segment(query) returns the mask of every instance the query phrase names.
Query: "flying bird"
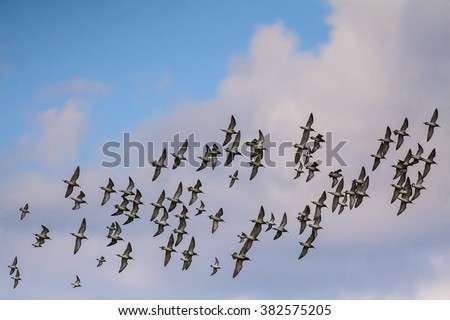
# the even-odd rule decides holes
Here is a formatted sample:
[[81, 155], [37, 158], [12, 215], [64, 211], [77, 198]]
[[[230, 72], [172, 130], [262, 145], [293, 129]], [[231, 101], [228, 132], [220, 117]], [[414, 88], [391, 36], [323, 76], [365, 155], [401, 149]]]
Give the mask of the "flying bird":
[[218, 270], [221, 269], [219, 265], [219, 261], [217, 257], [215, 257], [215, 261], [214, 264], [213, 264], [209, 266], [213, 269], [212, 270], [211, 276], [217, 273]]
[[262, 153], [261, 153], [258, 155], [248, 163], [252, 166], [251, 176], [250, 174], [250, 180], [251, 180], [255, 177], [258, 172], [259, 167], [265, 167], [263, 166], [265, 165], [261, 164], [262, 158]]
[[167, 200], [171, 201], [168, 211], [170, 212], [175, 208], [178, 203], [182, 203], [182, 200], [181, 202], [180, 197], [182, 193], [183, 188], [182, 187], [182, 182], [180, 182], [176, 191], [173, 197], [167, 197]]
[[221, 218], [223, 214], [223, 210], [221, 207], [215, 215], [209, 215], [209, 218], [213, 221], [212, 226], [212, 233], [213, 233], [217, 230], [219, 223], [219, 222], [223, 222], [225, 221]]
[[344, 183], [344, 179], [341, 179], [337, 186], [335, 191], [327, 192], [332, 195], [333, 195], [332, 208], [332, 212], [334, 212], [336, 210], [339, 203], [339, 200], [340, 198], [345, 196], [342, 191], [343, 189]]
[[332, 180], [332, 186], [330, 187], [334, 188], [338, 183], [339, 182], [339, 178], [342, 178], [342, 169], [338, 169], [334, 171], [331, 171], [328, 175]]
[[434, 159], [436, 155], [436, 151], [437, 150], [433, 149], [427, 158], [422, 158], [422, 162], [423, 160], [425, 162], [425, 166], [423, 172], [423, 178], [425, 178], [428, 174], [430, 170], [432, 164], [437, 164], [434, 160]]
[[101, 257], [96, 259], [98, 262], [97, 267], [99, 267], [103, 265], [104, 262], [105, 264], [106, 260], [103, 255], [102, 257], [101, 255]]
[[298, 168], [293, 169], [296, 171], [296, 174], [294, 178], [293, 178], [294, 180], [300, 177], [302, 173], [304, 173], [303, 169], [303, 165], [300, 160], [298, 163], [299, 164]]
[[301, 235], [305, 229], [307, 224], [307, 222], [311, 220], [309, 217], [310, 212], [310, 208], [309, 205], [306, 205], [305, 208], [302, 213], [299, 213], [298, 217], [297, 215], [297, 219], [300, 223], [300, 225], [299, 234]]
[[121, 258], [121, 263], [120, 267], [119, 272], [120, 273], [126, 268], [128, 264], [128, 260], [132, 259], [133, 260], [135, 259], [129, 255], [132, 251], [132, 247], [130, 242], [129, 241], [125, 250], [122, 254], [116, 254], [117, 256]]
[[80, 172], [80, 168], [78, 165], [75, 171], [70, 180], [63, 180], [67, 185], [66, 193], [65, 194], [65, 198], [69, 197], [70, 196], [72, 192], [74, 187], [80, 187], [77, 182], [77, 180], [79, 177]]
[[412, 189], [409, 177], [408, 177], [405, 183], [404, 189], [404, 193], [397, 199], [399, 199], [401, 203], [400, 204], [399, 210], [396, 215], [400, 215], [406, 208], [407, 204], [413, 203], [412, 202], [410, 199], [410, 198], [412, 194]]
[[403, 143], [404, 139], [405, 136], [409, 136], [409, 135], [406, 131], [406, 130], [408, 127], [408, 120], [409, 119], [405, 118], [400, 130], [394, 130], [394, 134], [398, 136], [398, 138], [396, 146], [396, 150], [400, 148]]
[[194, 251], [195, 247], [195, 238], [193, 237], [192, 236], [188, 249], [183, 251], [184, 260], [183, 258], [183, 265], [182, 270], [187, 270], [190, 266], [191, 265], [193, 256], [194, 256], [198, 254]]
[[246, 255], [245, 246], [243, 246], [240, 251], [239, 253], [235, 252], [232, 254], [231, 255], [233, 260], [237, 260], [236, 261], [235, 267], [233, 273], [233, 278], [234, 278], [239, 274], [241, 270], [243, 265], [243, 261], [250, 260]]
[[165, 190], [163, 190], [160, 195], [156, 203], [151, 203], [151, 204], [154, 208], [152, 215], [150, 219], [150, 221], [152, 221], [158, 216], [160, 208], [164, 208], [163, 204], [162, 204], [165, 198]]
[[288, 232], [285, 228], [285, 227], [287, 223], [287, 218], [286, 211], [283, 215], [282, 220], [279, 226], [276, 226], [272, 228], [277, 231], [273, 239], [275, 240], [279, 238], [284, 232]]
[[220, 130], [226, 133], [225, 139], [222, 145], [224, 146], [228, 144], [231, 139], [232, 135], [236, 133], [234, 129], [236, 125], [236, 122], [234, 117], [232, 114], [230, 122], [227, 129], [222, 129]]
[[422, 190], [426, 190], [426, 189], [423, 185], [423, 180], [424, 182], [423, 176], [421, 172], [418, 172], [418, 178], [416, 183], [412, 183], [411, 185], [413, 189], [414, 187], [414, 194], [412, 198], [411, 197], [411, 201], [413, 201], [420, 196], [420, 191]]
[[24, 206], [19, 209], [21, 213], [20, 221], [21, 219], [22, 221], [25, 217], [27, 213], [28, 215], [29, 211], [29, 206], [27, 202]]
[[11, 265], [8, 265], [8, 268], [10, 268], [10, 275], [12, 275], [18, 268], [17, 264], [18, 260], [17, 256], [16, 256], [13, 261]]
[[139, 205], [143, 205], [145, 204], [141, 201], [142, 195], [139, 189], [136, 189], [136, 193], [134, 199], [131, 199], [130, 202], [137, 206]]
[[115, 193], [117, 192], [113, 189], [114, 185], [114, 184], [111, 178], [110, 177], [108, 183], [106, 187], [100, 187], [104, 192], [104, 194], [101, 204], [102, 207], [110, 199], [110, 195], [111, 193]]
[[122, 231], [120, 226], [118, 222], [114, 222], [115, 225], [114, 232], [113, 234], [110, 228], [110, 233], [108, 234], [108, 238], [112, 239], [111, 240], [109, 244], [106, 246], [111, 246], [116, 244], [118, 240], [119, 241], [123, 241], [123, 240], [120, 235]]
[[369, 196], [366, 191], [367, 191], [369, 184], [369, 177], [368, 175], [365, 179], [363, 184], [362, 185], [358, 185], [357, 189], [355, 193], [356, 200], [355, 204], [355, 208], [356, 208], [361, 204], [364, 197], [369, 197]]
[[386, 159], [384, 155], [385, 154], [384, 152], [385, 146], [383, 142], [382, 142], [379, 147], [376, 153], [375, 154], [371, 154], [371, 158], [372, 156], [374, 158], [374, 162], [372, 167], [372, 171], [373, 171], [379, 166], [381, 159]]
[[113, 216], [121, 215], [125, 212], [129, 211], [129, 209], [127, 207], [129, 200], [123, 197], [122, 199], [123, 199], [121, 204], [115, 204], [114, 207], [118, 210], [114, 213], [110, 215]]
[[128, 196], [132, 196], [135, 195], [133, 191], [134, 186], [135, 188], [134, 182], [130, 176], [129, 179], [129, 183], [126, 189], [124, 190], [120, 190], [118, 191], [122, 192], [122, 197], [124, 198]]
[[71, 283], [72, 287], [75, 288], [81, 287], [81, 283], [80, 279], [78, 275], [76, 275], [76, 279], [74, 283]]
[[400, 194], [400, 191], [404, 189], [404, 183], [406, 179], [406, 172], [403, 172], [400, 177], [397, 183], [391, 185], [394, 189], [392, 198], [391, 199], [391, 203], [392, 203], [396, 200], [397, 200]]
[[166, 208], [163, 208], [164, 211], [163, 214], [162, 218], [160, 220], [156, 220], [155, 222], [158, 226], [158, 230], [157, 231], [153, 236], [154, 237], [159, 235], [164, 232], [164, 227], [170, 226], [167, 222], [168, 216], [168, 212]]
[[162, 246], [159, 248], [165, 251], [164, 266], [167, 266], [171, 258], [171, 253], [177, 251], [173, 248], [174, 242], [174, 238], [173, 234], [170, 234], [168, 242], [166, 246]]
[[327, 207], [326, 203], [325, 205], [326, 197], [326, 193], [324, 190], [323, 192], [321, 195], [321, 196], [318, 201], [310, 201], [315, 205], [316, 205], [315, 209], [315, 213], [313, 218], [314, 220], [319, 219], [317, 218], [321, 216], [321, 208], [325, 207], [326, 209]]
[[314, 122], [313, 114], [314, 113], [311, 113], [305, 126], [301, 126], [299, 127], [305, 131], [316, 131], [312, 128], [313, 120]]
[[191, 192], [191, 198], [189, 204], [190, 205], [191, 205], [196, 201], [198, 197], [198, 193], [202, 193], [204, 192], [200, 189], [202, 186], [202, 184], [200, 180], [198, 178], [197, 181], [195, 185], [193, 186], [188, 187], [188, 191]]
[[205, 210], [206, 212], [205, 208], [205, 205], [202, 200], [201, 202], [200, 200], [200, 205], [197, 209], [196, 207], [197, 213], [196, 212], [195, 216], [202, 214]]
[[84, 239], [88, 240], [87, 239], [87, 238], [84, 234], [84, 233], [86, 229], [86, 220], [84, 217], [77, 233], [71, 233], [76, 239], [74, 249], [74, 254], [76, 254], [80, 248], [81, 246], [81, 241]]
[[80, 192], [77, 198], [70, 197], [72, 198], [69, 199], [72, 199], [75, 203], [73, 208], [72, 209], [72, 210], [76, 210], [80, 209], [80, 205], [84, 203], [88, 203], [84, 200], [85, 195], [83, 191], [80, 191]]
[[185, 205], [183, 205], [182, 210], [180, 214], [177, 214], [174, 216], [180, 219], [191, 219], [187, 216], [188, 210]]
[[159, 177], [162, 168], [167, 168], [167, 166], [165, 163], [167, 156], [167, 150], [168, 149], [164, 148], [160, 157], [158, 161], [154, 160], [151, 163], [151, 164], [155, 169], [154, 174], [152, 178], [152, 181], [154, 181]]
[[229, 175], [230, 181], [229, 188], [231, 188], [234, 184], [236, 180], [239, 180], [238, 175], [238, 170], [237, 170], [231, 175]]
[[182, 146], [177, 153], [171, 153], [171, 154], [174, 158], [174, 162], [172, 168], [172, 169], [176, 169], [181, 163], [182, 160], [187, 160], [184, 156], [185, 152], [187, 151], [188, 145], [188, 139], [186, 139]]
[[219, 153], [221, 156], [222, 152], [220, 150], [219, 146], [215, 143], [214, 143], [212, 148], [211, 151], [211, 166], [213, 170], [214, 170], [218, 162], [218, 157]]
[[436, 123], [438, 116], [438, 109], [436, 108], [433, 113], [431, 120], [423, 123], [428, 126], [427, 141], [428, 142], [431, 138], [434, 132], [434, 128], [439, 127], [441, 127]]
[[126, 225], [132, 222], [136, 219], [141, 219], [137, 214], [139, 210], [139, 206], [135, 204], [133, 204], [133, 208], [132, 209], [129, 213], [125, 213], [125, 214], [128, 218], [127, 219], [123, 224], [124, 225]]
[[242, 155], [240, 151], [239, 152], [239, 148], [241, 133], [242, 132], [238, 131], [232, 144], [231, 147], [226, 147], [225, 150], [228, 154], [224, 165], [227, 166], [231, 165], [232, 161], [233, 161], [235, 156], [238, 155]]
[[13, 289], [15, 289], [16, 288], [20, 280], [23, 280], [20, 277], [20, 272], [17, 268], [16, 271], [15, 275], [10, 278], [14, 280]]
[[383, 148], [383, 155], [386, 155], [389, 149], [389, 144], [394, 142], [395, 141], [391, 139], [391, 134], [392, 134], [391, 130], [388, 125], [388, 128], [387, 126], [385, 134], [384, 138], [381, 138], [376, 141], [378, 141], [382, 142]]
[[308, 182], [314, 177], [314, 173], [316, 172], [320, 172], [320, 170], [318, 168], [319, 164], [317, 162], [313, 162], [310, 166], [308, 163], [305, 167], [308, 171], [308, 175], [306, 181], [307, 182]]
[[178, 246], [181, 242], [183, 238], [183, 235], [188, 234], [185, 230], [186, 226], [186, 219], [182, 218], [179, 219], [179, 224], [177, 228], [172, 231], [176, 234], [177, 234], [177, 238], [175, 244], [175, 246]]
[[304, 150], [308, 150], [308, 148], [307, 143], [309, 139], [310, 131], [304, 129], [300, 142], [293, 145], [296, 149], [294, 159], [294, 161], [296, 164], [300, 162], [301, 156]]
[[315, 240], [316, 236], [314, 232], [314, 230], [305, 242], [299, 242], [303, 247], [298, 259], [300, 260], [301, 259], [307, 254], [309, 249], [314, 248], [315, 248], [312, 244], [313, 241]]
[[48, 235], [49, 229], [43, 225], [41, 225], [42, 229], [42, 231], [38, 234], [34, 234], [34, 235], [40, 244], [42, 244], [46, 241], [44, 240], [51, 240], [51, 239]]
[[211, 152], [211, 148], [209, 145], [205, 145], [205, 152], [203, 156], [202, 156], [197, 157], [202, 161], [200, 165], [196, 171], [198, 171], [202, 170], [207, 167], [208, 163], [212, 161]]
[[273, 213], [271, 213], [271, 217], [270, 220], [266, 221], [267, 227], [265, 231], [266, 232], [273, 228], [276, 224], [275, 222], [275, 218]]

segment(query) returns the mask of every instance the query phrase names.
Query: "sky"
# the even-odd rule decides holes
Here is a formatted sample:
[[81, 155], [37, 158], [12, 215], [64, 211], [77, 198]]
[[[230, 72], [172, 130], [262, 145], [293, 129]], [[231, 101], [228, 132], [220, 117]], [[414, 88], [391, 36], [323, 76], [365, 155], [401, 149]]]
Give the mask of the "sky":
[[[0, 142], [1, 181], [0, 232], [4, 245], [0, 258], [0, 299], [450, 299], [450, 203], [448, 199], [450, 154], [449, 140], [450, 25], [448, 1], [364, 1], [188, 1], [81, 1], [63, 4], [59, 1], [0, 1], [0, 98], [3, 117]], [[159, 157], [163, 146], [177, 139], [193, 138], [198, 146], [187, 151], [192, 159], [202, 154], [205, 143], [222, 143], [231, 115], [235, 116], [242, 143], [258, 137], [258, 130], [270, 135], [272, 145], [256, 177], [249, 181], [248, 156], [236, 158], [232, 166], [198, 171], [192, 163], [176, 169], [165, 169], [156, 181], [151, 181], [154, 169], [148, 163]], [[300, 235], [296, 215], [325, 191], [332, 191], [329, 171], [342, 169], [346, 190], [364, 165], [370, 178], [369, 194], [360, 207], [337, 214], [323, 208], [322, 225], [314, 246], [302, 260], [297, 259], [310, 230]], [[182, 271], [181, 253], [174, 253], [168, 267], [163, 267], [164, 253], [161, 249], [178, 223], [174, 215], [182, 210], [179, 206], [171, 213], [165, 233], [153, 238], [157, 226], [150, 220], [152, 205], [163, 191], [172, 196], [181, 180], [183, 187], [182, 202], [189, 203], [188, 188], [198, 180], [202, 180], [206, 213], [194, 217], [198, 202], [188, 207], [187, 233], [176, 251], [184, 251], [194, 235], [197, 255], [188, 270]], [[436, 163], [424, 180], [425, 191], [398, 217], [398, 203], [390, 204], [394, 171], [391, 165], [405, 156], [409, 148], [416, 152], [418, 142], [423, 146], [425, 157], [436, 148]], [[114, 193], [108, 203], [100, 207], [103, 187], [111, 177], [117, 190], [127, 188], [129, 176], [142, 193], [141, 219], [122, 227], [124, 240], [108, 248], [107, 227], [112, 221], [125, 222], [125, 216], [110, 217], [121, 197]], [[293, 159], [292, 143], [298, 142], [310, 113], [314, 113], [314, 130], [331, 137], [317, 153], [321, 171], [306, 184], [304, 175], [294, 181], [295, 170], [286, 164]], [[249, 233], [261, 206], [265, 207], [266, 219], [273, 213], [278, 224], [286, 211], [288, 232], [275, 241], [273, 231], [261, 233], [239, 275], [233, 279], [234, 262], [230, 255], [241, 248], [237, 235], [241, 232]], [[398, 130], [406, 116], [409, 121], [408, 136], [399, 151], [392, 146], [378, 168], [372, 173], [372, 157], [387, 126]], [[61, 179], [69, 179], [78, 165], [81, 169], [79, 183], [87, 201], [79, 210], [72, 210], [73, 201], [64, 197], [66, 186]], [[69, 233], [77, 231], [83, 217], [88, 224], [80, 252], [73, 254], [74, 239]], [[440, 124], [431, 140], [426, 142], [426, 122], [438, 107]], [[22, 280], [15, 290], [7, 267], [17, 255]], [[119, 274], [120, 259], [115, 254], [122, 253], [130, 241], [134, 260]], [[51, 239], [38, 249], [31, 246], [42, 225], [49, 227]], [[120, 146], [110, 149], [123, 160], [115, 167], [105, 166], [113, 160], [103, 151], [110, 142]], [[224, 221], [212, 235], [210, 215], [222, 208]], [[329, 151], [342, 141], [341, 162], [329, 158]], [[239, 181], [230, 189], [228, 175], [239, 169]], [[413, 183], [423, 162], [407, 170]], [[29, 202], [30, 213], [21, 221], [19, 208]], [[222, 267], [215, 276], [210, 275], [215, 256]], [[78, 274], [83, 286], [74, 290], [70, 284]], [[105, 256], [107, 262], [97, 269], [96, 257]], [[126, 147], [128, 138], [134, 147]], [[325, 201], [331, 208], [331, 196]]]

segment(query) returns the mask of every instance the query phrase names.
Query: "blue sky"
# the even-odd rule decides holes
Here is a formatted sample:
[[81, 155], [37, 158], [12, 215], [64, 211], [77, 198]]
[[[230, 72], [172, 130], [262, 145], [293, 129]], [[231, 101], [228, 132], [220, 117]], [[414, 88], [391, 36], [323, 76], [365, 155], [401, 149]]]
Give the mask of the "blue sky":
[[[450, 188], [450, 180], [445, 168], [450, 165], [449, 137], [450, 65], [448, 2], [436, 0], [432, 7], [417, 1], [402, 2], [304, 1], [82, 1], [66, 3], [59, 1], [1, 1], [0, 6], [0, 100], [2, 105], [0, 194], [9, 195], [0, 204], [0, 234], [7, 244], [0, 258], [0, 265], [8, 265], [17, 254], [23, 280], [14, 291], [6, 269], [0, 277], [0, 299], [450, 299], [449, 201], [446, 193]], [[121, 141], [125, 132], [140, 143], [154, 142], [157, 158], [162, 143], [171, 141], [178, 132], [182, 141], [193, 132], [201, 145], [210, 141], [223, 142], [223, 129], [234, 114], [244, 142], [256, 137], [260, 129], [278, 143], [299, 141], [302, 126], [312, 112], [317, 133], [333, 132], [333, 142], [346, 141], [341, 155], [346, 163], [342, 166], [334, 161], [306, 184], [304, 177], [293, 181], [294, 170], [285, 165], [294, 156], [291, 148], [283, 155], [270, 151], [276, 167], [262, 168], [254, 180], [248, 181], [249, 169], [237, 165], [198, 172], [191, 166], [163, 171], [159, 179], [152, 183], [153, 168], [148, 165], [137, 168], [136, 149], [132, 151], [131, 167], [103, 168], [101, 162], [109, 159], [101, 152], [104, 142]], [[149, 219], [152, 209], [149, 203], [155, 201], [163, 189], [171, 196], [181, 180], [185, 189], [199, 179], [204, 183], [206, 214], [188, 220], [187, 232], [196, 237], [199, 255], [189, 270], [181, 272], [180, 254], [175, 254], [167, 267], [163, 267], [163, 252], [157, 247], [166, 244], [170, 231], [154, 238], [155, 226]], [[331, 187], [328, 171], [343, 168], [346, 189], [363, 165], [370, 175], [370, 195], [359, 208], [338, 216], [324, 209], [323, 229], [307, 257], [297, 260], [305, 235], [298, 235], [297, 213]], [[438, 166], [433, 166], [424, 183], [427, 189], [399, 218], [397, 204], [390, 204], [393, 169], [389, 166], [404, 156], [409, 148], [415, 151], [419, 142], [427, 155], [436, 147]], [[114, 204], [122, 201], [116, 194], [101, 208], [101, 187], [112, 177], [117, 189], [125, 189], [130, 175], [142, 192], [145, 205], [140, 210], [141, 220], [123, 227], [125, 242], [106, 248], [106, 226], [114, 220], [123, 223], [121, 215], [113, 220]], [[263, 232], [249, 253], [251, 259], [236, 279], [231, 278], [234, 263], [229, 255], [240, 248], [237, 233], [248, 232], [262, 204], [266, 209], [266, 218], [273, 212], [278, 223], [284, 211], [288, 214], [287, 234], [274, 241], [272, 232]], [[409, 136], [400, 150], [391, 150], [376, 172], [370, 172], [372, 157], [387, 126], [397, 130], [405, 117], [409, 117]], [[88, 202], [80, 210], [72, 211], [73, 201], [64, 198], [65, 184], [60, 180], [70, 178], [77, 164], [81, 166], [80, 184]], [[83, 217], [87, 218], [87, 237], [78, 253], [73, 255], [73, 236]], [[123, 251], [128, 240], [133, 244], [133, 260], [124, 272], [118, 275], [119, 259], [114, 255]], [[50, 227], [52, 240], [39, 249], [32, 248], [33, 234], [40, 231], [41, 223]], [[438, 106], [440, 127], [428, 143], [424, 124]], [[214, 213], [223, 207], [225, 221], [213, 235], [208, 215]], [[213, 278], [208, 275], [215, 256], [219, 257], [222, 268]], [[239, 168], [240, 180], [229, 190], [228, 175]], [[21, 222], [18, 208], [28, 201], [31, 213]], [[69, 284], [79, 274], [83, 287], [74, 291]], [[97, 269], [95, 259], [104, 254], [108, 263]], [[173, 289], [180, 283], [196, 288], [195, 292]], [[409, 170], [411, 181], [415, 181], [421, 164]], [[177, 251], [184, 250], [190, 238], [186, 236]], [[179, 223], [171, 214], [171, 230]], [[320, 150], [317, 158], [326, 159], [325, 150]], [[189, 194], [184, 189], [183, 202], [189, 202]], [[188, 208], [193, 217], [197, 203]], [[203, 151], [196, 148], [195, 157]]]

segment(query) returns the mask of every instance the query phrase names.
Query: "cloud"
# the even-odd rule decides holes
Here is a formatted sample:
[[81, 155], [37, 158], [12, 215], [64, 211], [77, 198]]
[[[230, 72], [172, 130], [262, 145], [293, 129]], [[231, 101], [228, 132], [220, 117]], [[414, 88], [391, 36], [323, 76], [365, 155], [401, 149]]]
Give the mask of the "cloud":
[[[340, 217], [324, 209], [323, 228], [315, 242], [316, 248], [299, 262], [300, 244], [309, 234], [298, 235], [297, 213], [331, 187], [327, 173], [333, 168], [322, 166], [320, 174], [306, 184], [303, 178], [293, 181], [294, 171], [283, 164], [292, 154], [283, 157], [272, 152], [276, 168], [262, 168], [253, 181], [248, 181], [249, 169], [239, 167], [240, 179], [232, 189], [228, 188], [228, 176], [235, 168], [220, 168], [198, 172], [192, 167], [164, 170], [156, 182], [150, 182], [153, 171], [150, 167], [107, 170], [95, 164], [82, 170], [83, 187], [90, 203], [79, 211], [90, 214], [89, 236], [106, 231], [104, 226], [111, 222], [112, 205], [121, 199], [116, 194], [103, 209], [98, 206], [102, 194], [98, 187], [112, 177], [118, 189], [126, 187], [128, 176], [133, 176], [146, 204], [157, 199], [162, 189], [171, 196], [181, 180], [185, 187], [194, 184], [198, 177], [202, 180], [205, 193], [202, 197], [208, 210], [204, 215], [190, 218], [187, 228], [190, 236], [196, 237], [198, 255], [188, 271], [181, 272], [180, 254], [174, 256], [166, 268], [162, 266], [163, 254], [158, 246], [167, 243], [168, 233], [152, 238], [156, 226], [147, 220], [152, 208], [141, 208], [143, 219], [123, 228], [126, 241], [132, 242], [135, 259], [117, 281], [117, 256], [106, 256], [116, 264], [102, 270], [104, 278], [88, 279], [92, 289], [86, 295], [107, 298], [211, 299], [251, 297], [256, 299], [417, 298], [448, 298], [445, 288], [449, 237], [448, 230], [450, 204], [446, 194], [450, 187], [446, 169], [450, 164], [450, 150], [447, 146], [450, 118], [446, 105], [450, 94], [446, 87], [450, 79], [448, 59], [450, 52], [445, 40], [450, 26], [444, 8], [436, 10], [422, 2], [374, 2], [334, 1], [334, 14], [327, 20], [333, 27], [330, 40], [315, 53], [302, 51], [300, 38], [281, 23], [258, 27], [250, 43], [248, 55], [230, 59], [229, 74], [219, 84], [219, 95], [214, 99], [200, 103], [179, 106], [169, 114], [143, 120], [131, 134], [138, 141], [169, 141], [179, 131], [181, 139], [192, 132], [203, 143], [213, 140], [222, 142], [223, 134], [219, 129], [227, 126], [231, 114], [235, 115], [238, 129], [242, 129], [242, 142], [256, 137], [259, 129], [271, 133], [275, 141], [297, 141], [302, 133], [298, 126], [305, 123], [310, 113], [314, 112], [314, 128], [319, 132], [332, 131], [335, 141], [349, 140], [341, 153], [349, 166], [343, 168], [347, 189], [364, 164], [370, 176], [369, 198], [358, 209], [345, 211]], [[62, 110], [52, 109], [39, 116], [44, 131], [36, 147], [37, 157], [48, 163], [61, 161], [63, 153], [75, 158], [85, 125], [82, 105], [70, 100]], [[418, 140], [424, 145], [426, 155], [436, 146], [438, 165], [433, 167], [425, 182], [427, 189], [401, 216], [396, 216], [397, 205], [389, 205], [393, 172], [389, 165], [403, 157], [409, 147], [415, 149]], [[274, 233], [263, 232], [248, 254], [253, 261], [246, 262], [238, 278], [230, 281], [234, 263], [229, 255], [240, 248], [237, 237], [239, 231], [249, 232], [252, 226], [249, 220], [257, 215], [260, 205], [265, 206], [267, 217], [273, 211], [278, 223], [284, 211], [288, 213], [288, 233], [274, 242]], [[405, 115], [410, 118], [410, 136], [399, 151], [391, 150], [376, 172], [370, 172], [372, 161], [369, 155], [375, 151], [387, 124], [393, 129], [400, 127]], [[428, 120], [435, 106], [439, 106], [441, 126], [430, 143], [425, 143], [426, 129], [422, 122]], [[79, 218], [64, 212], [57, 218], [50, 204], [47, 213], [56, 226], [79, 225]], [[210, 234], [211, 222], [207, 217], [220, 208], [224, 208], [225, 221], [214, 235]], [[210, 265], [216, 256], [220, 259], [222, 268], [216, 276], [210, 277]], [[99, 272], [84, 260], [70, 271]], [[89, 240], [83, 246], [83, 253], [98, 254], [100, 246], [89, 246]], [[58, 297], [61, 291], [70, 296], [64, 289], [44, 293], [45, 297]], [[410, 176], [414, 180], [422, 165], [411, 169]], [[433, 282], [427, 283], [423, 273], [433, 275]], [[180, 283], [195, 290], [176, 290]], [[178, 221], [171, 215], [169, 221], [173, 228]], [[176, 251], [182, 251], [187, 245], [186, 239]], [[118, 254], [125, 242], [111, 251]], [[7, 210], [18, 210], [8, 202]], [[12, 234], [7, 233], [7, 240], [13, 242]], [[185, 189], [182, 199], [189, 199]], [[436, 258], [430, 258], [430, 247]], [[434, 50], [423, 48], [433, 44]], [[49, 198], [43, 191], [40, 197]], [[10, 247], [7, 256], [14, 254]], [[195, 210], [189, 207], [191, 217]]]
[[87, 102], [80, 100], [70, 99], [65, 104], [62, 109], [52, 108], [40, 114], [37, 119], [39, 125], [41, 130], [40, 137], [33, 144], [31, 151], [34, 159], [48, 165], [56, 164], [64, 160], [74, 160], [77, 155], [80, 143], [87, 130], [87, 117], [86, 112]]

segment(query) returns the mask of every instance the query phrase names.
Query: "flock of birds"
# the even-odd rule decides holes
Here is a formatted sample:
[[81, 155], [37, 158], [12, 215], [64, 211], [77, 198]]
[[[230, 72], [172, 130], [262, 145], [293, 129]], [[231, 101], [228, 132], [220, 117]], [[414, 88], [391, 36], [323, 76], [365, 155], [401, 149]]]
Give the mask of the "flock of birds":
[[[341, 214], [347, 207], [351, 210], [360, 206], [365, 197], [368, 197], [369, 177], [362, 166], [359, 176], [352, 180], [350, 188], [344, 191], [344, 179], [341, 168], [329, 173], [332, 191], [323, 191], [318, 200], [310, 201], [314, 206], [314, 215], [310, 219], [311, 209], [310, 205], [306, 205], [304, 210], [297, 215], [300, 236], [309, 227], [312, 231], [306, 240], [300, 242], [301, 250], [298, 259], [302, 259], [311, 249], [321, 227], [322, 209], [327, 207], [327, 193], [332, 196], [331, 211]], [[420, 192], [425, 189], [423, 182], [435, 160], [436, 152], [434, 148], [427, 157], [423, 157], [424, 150], [419, 143], [416, 152], [408, 150], [404, 158], [392, 165], [395, 170], [393, 192], [391, 203], [399, 201], [398, 215], [404, 212], [407, 206], [420, 196]], [[181, 181], [173, 195], [168, 197], [163, 189], [156, 202], [150, 204], [154, 207], [150, 218], [158, 227], [153, 237], [161, 236], [169, 225], [169, 214], [178, 206], [182, 206], [181, 212], [173, 216], [178, 219], [178, 225], [170, 234], [166, 245], [159, 247], [164, 253], [164, 266], [168, 265], [172, 256], [187, 234], [188, 208], [181, 199], [184, 189]], [[287, 213], [283, 214], [278, 225], [272, 212], [269, 220], [265, 220], [265, 207], [261, 206], [257, 217], [251, 220], [252, 227], [249, 233], [242, 232], [238, 235], [239, 243], [243, 243], [240, 250], [231, 254], [235, 267], [232, 276], [236, 277], [241, 271], [244, 261], [250, 260], [247, 254], [265, 226], [265, 232], [275, 230], [274, 240], [280, 238], [287, 230]], [[312, 135], [314, 118], [312, 112], [306, 124], [299, 127], [303, 130], [299, 143], [292, 144], [295, 149], [294, 161], [296, 165], [294, 179], [298, 179], [304, 172], [304, 169], [308, 171], [306, 182], [313, 179], [315, 173], [320, 172], [318, 161], [313, 161], [315, 152], [321, 148], [321, 143], [326, 142], [321, 134]], [[114, 183], [110, 177], [107, 184], [99, 188], [105, 192], [100, 206], [107, 204], [113, 193], [121, 193], [121, 202], [114, 205], [116, 212], [112, 213], [113, 217], [123, 215], [128, 218], [121, 226], [127, 225], [140, 218], [138, 214], [140, 206], [144, 204], [141, 200], [142, 195], [139, 189], [135, 189], [134, 180], [129, 176], [129, 183], [126, 189], [116, 191]], [[384, 137], [377, 140], [381, 142], [377, 152], [371, 155], [374, 159], [372, 171], [375, 171], [390, 149], [390, 144], [395, 142], [392, 138], [392, 132], [397, 138], [396, 149], [400, 148], [408, 135], [408, 121], [406, 117], [401, 128], [393, 131], [387, 126]], [[235, 131], [236, 122], [233, 115], [227, 129], [222, 129], [225, 134], [223, 146], [227, 154], [224, 166], [230, 166], [236, 156], [242, 156], [240, 149], [240, 131]], [[244, 143], [250, 150], [250, 158], [248, 162], [251, 167], [250, 180], [254, 179], [262, 165], [264, 154], [267, 150], [264, 146], [264, 134], [259, 130], [259, 137]], [[75, 188], [81, 188], [77, 181], [80, 175], [79, 165], [70, 179], [62, 181], [66, 184], [65, 198], [70, 198], [74, 203], [73, 210], [78, 210], [86, 203], [84, 191], [80, 191], [77, 197], [70, 197]], [[218, 157], [221, 153], [219, 146], [215, 142], [212, 146], [206, 145], [204, 154], [199, 157], [201, 163], [197, 171], [210, 167], [213, 171], [218, 164]], [[181, 251], [183, 264], [181, 270], [188, 270], [196, 254], [195, 249], [195, 237], [191, 236], [187, 249]], [[107, 228], [108, 247], [115, 245], [120, 241], [124, 241], [121, 236], [122, 228], [118, 222], [114, 221]], [[77, 231], [70, 234], [75, 238], [74, 255], [81, 249], [82, 241], [88, 239], [85, 235], [87, 219], [83, 218]], [[165, 147], [159, 159], [150, 164], [155, 167], [152, 182], [160, 176], [162, 169], [167, 169], [167, 150]], [[120, 258], [119, 273], [124, 271], [132, 257], [132, 244], [128, 242], [124, 251], [116, 255]], [[188, 148], [188, 139], [178, 151], [170, 154], [174, 157], [172, 169], [179, 167], [182, 162], [187, 160], [184, 155]], [[50, 238], [48, 228], [42, 224], [42, 230], [34, 235], [36, 241], [32, 245], [36, 248], [42, 247]], [[194, 205], [202, 192], [202, 182], [198, 179], [194, 185], [187, 188], [191, 195], [188, 206]], [[21, 279], [17, 255], [9, 267], [14, 289]], [[223, 219], [224, 209], [220, 208], [216, 213], [208, 216], [211, 221], [211, 232], [215, 233]], [[427, 142], [431, 139], [435, 128], [440, 127], [437, 123], [438, 113], [437, 108], [433, 113], [430, 121], [423, 123], [428, 127]], [[417, 181], [412, 183], [408, 173], [409, 168], [420, 163], [425, 164], [422, 172], [418, 172]], [[20, 219], [23, 220], [30, 211], [28, 203], [20, 208]], [[221, 269], [219, 260], [216, 256], [211, 266], [213, 275]], [[206, 211], [204, 203], [201, 199], [195, 216], [201, 215]], [[237, 170], [230, 176], [230, 188], [239, 180]], [[81, 287], [81, 279], [76, 274], [76, 280], [71, 284], [74, 288]], [[105, 256], [99, 256], [97, 267], [101, 267], [106, 261]]]

